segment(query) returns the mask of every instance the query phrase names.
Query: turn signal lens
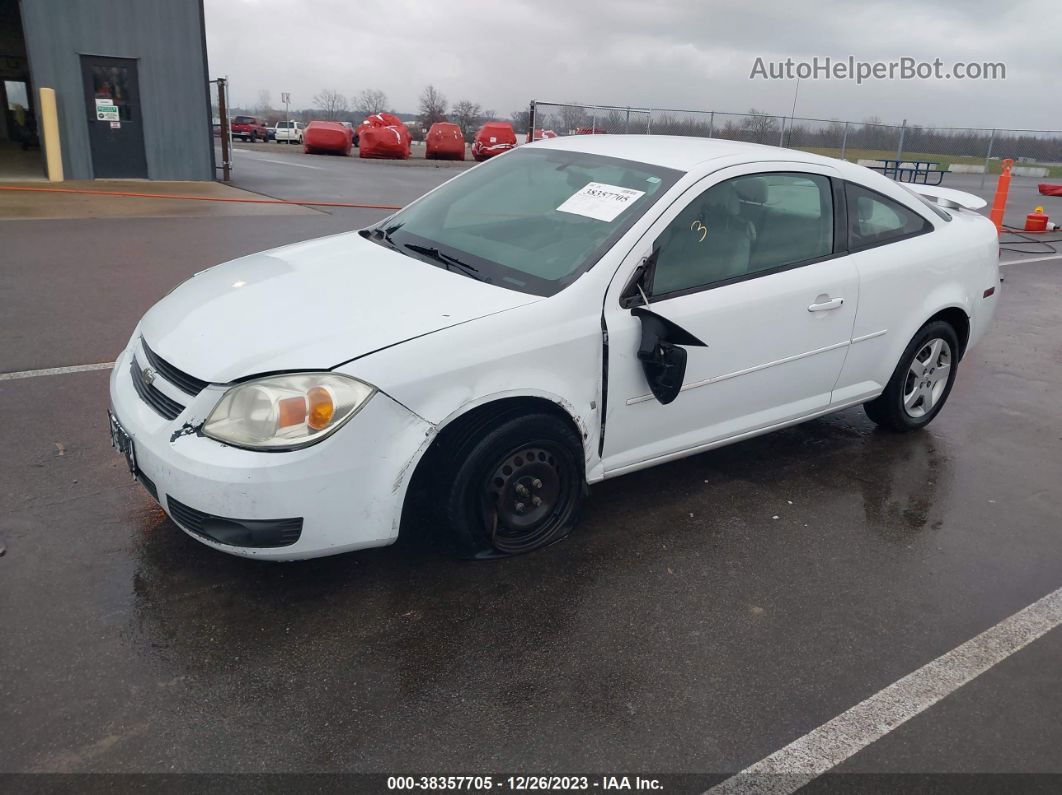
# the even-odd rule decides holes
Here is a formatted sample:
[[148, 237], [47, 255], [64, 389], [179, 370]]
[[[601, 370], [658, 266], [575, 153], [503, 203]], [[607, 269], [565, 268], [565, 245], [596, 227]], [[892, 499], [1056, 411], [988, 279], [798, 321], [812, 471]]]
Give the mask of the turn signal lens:
[[325, 387], [312, 387], [307, 394], [308, 411], [306, 418], [307, 425], [314, 430], [322, 430], [327, 427], [333, 418], [335, 407], [330, 393]]
[[371, 398], [375, 391], [373, 387], [349, 376], [325, 372], [273, 376], [237, 385], [226, 391], [203, 425], [203, 434], [218, 441], [251, 449], [292, 449], [312, 444], [331, 434], [351, 417]]

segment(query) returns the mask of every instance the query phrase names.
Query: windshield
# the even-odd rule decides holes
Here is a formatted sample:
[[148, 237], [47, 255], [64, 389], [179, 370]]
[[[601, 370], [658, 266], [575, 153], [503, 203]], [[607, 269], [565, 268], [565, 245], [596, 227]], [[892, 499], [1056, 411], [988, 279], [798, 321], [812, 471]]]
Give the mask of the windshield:
[[473, 278], [528, 293], [546, 296], [559, 292], [585, 272], [683, 173], [638, 162], [562, 150], [544, 149], [518, 149], [474, 169], [388, 219], [370, 238], [405, 253]]

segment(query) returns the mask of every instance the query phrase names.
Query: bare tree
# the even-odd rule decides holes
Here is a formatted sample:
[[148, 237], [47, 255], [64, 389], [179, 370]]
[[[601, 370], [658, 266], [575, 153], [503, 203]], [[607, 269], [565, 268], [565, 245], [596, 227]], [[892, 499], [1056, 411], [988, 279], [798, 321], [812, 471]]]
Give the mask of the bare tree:
[[[751, 107], [742, 123], [742, 127], [748, 136], [746, 140], [762, 143], [772, 140], [777, 128], [777, 118]], [[768, 136], [773, 136], [769, 140]]]
[[433, 123], [446, 120], [448, 103], [445, 97], [432, 85], [428, 85], [423, 91], [420, 97], [420, 113], [419, 120], [425, 128], [429, 128]]
[[527, 133], [530, 122], [530, 114], [528, 110], [519, 110], [511, 113], [511, 118], [514, 129], [514, 131], [521, 133]]
[[369, 116], [387, 111], [388, 109], [388, 102], [386, 94], [382, 91], [374, 89], [365, 89], [360, 93], [355, 101], [355, 108], [359, 113]]
[[562, 126], [561, 134], [566, 135], [574, 133], [579, 127], [588, 126], [588, 117], [583, 107], [573, 104], [567, 104], [561, 107], [559, 114]]
[[496, 111], [492, 109], [486, 109], [481, 112], [481, 118], [485, 121], [494, 121], [497, 117]]
[[258, 92], [258, 100], [256, 108], [257, 115], [262, 116], [267, 116], [272, 112], [271, 99], [271, 95], [269, 91], [263, 89]]
[[482, 111], [480, 105], [467, 100], [462, 100], [454, 104], [452, 114], [453, 121], [458, 125], [466, 141], [471, 140], [480, 119]]
[[349, 108], [348, 101], [345, 95], [336, 91], [329, 89], [324, 89], [313, 97], [314, 104], [321, 112], [324, 117], [329, 120], [335, 120], [341, 115], [346, 114]]

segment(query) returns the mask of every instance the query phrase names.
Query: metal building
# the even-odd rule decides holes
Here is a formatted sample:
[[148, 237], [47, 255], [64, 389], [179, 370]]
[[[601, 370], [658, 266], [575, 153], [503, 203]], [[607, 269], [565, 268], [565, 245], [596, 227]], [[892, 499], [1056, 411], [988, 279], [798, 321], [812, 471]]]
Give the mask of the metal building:
[[4, 103], [0, 125], [0, 179], [42, 175], [40, 88], [55, 90], [63, 171], [66, 179], [139, 178], [166, 180], [213, 180], [214, 159], [203, 6], [201, 0], [0, 0], [0, 102]]

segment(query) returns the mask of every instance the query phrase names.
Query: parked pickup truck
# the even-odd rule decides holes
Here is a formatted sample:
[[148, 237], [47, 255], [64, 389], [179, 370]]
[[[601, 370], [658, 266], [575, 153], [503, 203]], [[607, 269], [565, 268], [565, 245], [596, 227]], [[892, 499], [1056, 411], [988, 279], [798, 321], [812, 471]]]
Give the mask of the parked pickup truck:
[[252, 116], [239, 115], [232, 118], [231, 133], [233, 138], [238, 138], [246, 141], [255, 142], [259, 140], [268, 141], [268, 130], [263, 121], [256, 117]]

